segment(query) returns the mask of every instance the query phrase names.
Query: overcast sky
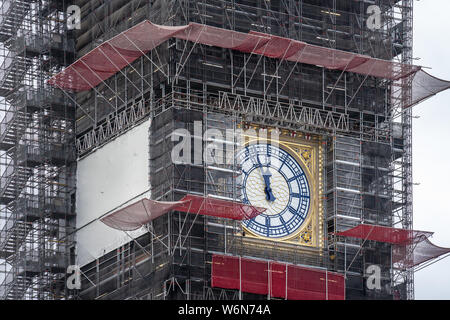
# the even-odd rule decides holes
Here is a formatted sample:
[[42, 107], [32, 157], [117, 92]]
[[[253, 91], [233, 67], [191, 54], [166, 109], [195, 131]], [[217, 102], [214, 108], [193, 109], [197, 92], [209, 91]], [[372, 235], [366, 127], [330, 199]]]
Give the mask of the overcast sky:
[[[450, 131], [450, 89], [414, 107], [414, 116], [421, 116], [413, 121], [413, 172], [414, 182], [421, 184], [414, 187], [414, 229], [436, 232], [431, 239], [434, 244], [444, 247], [450, 247]], [[422, 58], [415, 63], [432, 68], [429, 72], [433, 75], [450, 81], [450, 20], [448, 16], [450, 9], [450, 0], [423, 0], [414, 2], [414, 56]], [[415, 274], [415, 293], [416, 299], [450, 299], [450, 256], [420, 271]]]

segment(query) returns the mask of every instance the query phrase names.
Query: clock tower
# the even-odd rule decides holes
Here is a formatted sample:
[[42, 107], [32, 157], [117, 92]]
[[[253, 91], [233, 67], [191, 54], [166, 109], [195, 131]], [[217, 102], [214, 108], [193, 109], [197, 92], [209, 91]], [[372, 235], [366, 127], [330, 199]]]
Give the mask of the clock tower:
[[[409, 253], [411, 248], [394, 249], [391, 239], [360, 237], [369, 224], [383, 231], [399, 228], [405, 233], [412, 233], [411, 106], [450, 86], [412, 64], [412, 0], [339, 1], [335, 0], [212, 0], [110, 1], [106, 3], [86, 0], [81, 10], [81, 30], [74, 31], [78, 60], [42, 83], [52, 86], [76, 105], [74, 130], [56, 109], [55, 120], [48, 120], [46, 108], [38, 115], [31, 106], [32, 117], [24, 116], [21, 107], [8, 108], [4, 126], [4, 140], [12, 139], [21, 127], [34, 144], [41, 131], [30, 131], [26, 124], [54, 125], [46, 140], [58, 142], [64, 128], [77, 149], [77, 192], [70, 197], [71, 208], [76, 208], [75, 243], [66, 246], [85, 276], [77, 295], [83, 299], [396, 299], [413, 299], [413, 267], [399, 265], [397, 252]], [[29, 170], [34, 178], [49, 176], [53, 188], [37, 187], [44, 195], [65, 182], [55, 177], [46, 158], [42, 165], [35, 161], [33, 152], [22, 162], [21, 136], [16, 136], [17, 148], [3, 140], [3, 149], [14, 152], [14, 175], [5, 169], [4, 200], [14, 204], [14, 215], [10, 215], [11, 206], [5, 206], [7, 216], [16, 217], [14, 226], [22, 226], [21, 207], [6, 194], [28, 177], [20, 172]], [[4, 254], [11, 255], [11, 231], [5, 229]], [[373, 270], [378, 271], [380, 286], [365, 286]], [[46, 237], [47, 229], [37, 228], [38, 234]], [[25, 188], [38, 186], [32, 178]], [[121, 227], [110, 223], [120, 219]], [[60, 162], [53, 166], [59, 172]]]

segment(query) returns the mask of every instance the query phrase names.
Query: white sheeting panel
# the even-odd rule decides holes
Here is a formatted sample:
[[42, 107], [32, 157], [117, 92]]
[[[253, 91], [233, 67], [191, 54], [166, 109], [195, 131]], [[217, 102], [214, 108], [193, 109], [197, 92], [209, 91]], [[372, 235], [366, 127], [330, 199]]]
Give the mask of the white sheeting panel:
[[[123, 207], [142, 198], [150, 196], [149, 187], [149, 146], [148, 133], [150, 122], [146, 122], [136, 127], [102, 147], [78, 162], [77, 173], [77, 196], [76, 200], [77, 216], [77, 232], [76, 236], [77, 246], [77, 264], [82, 266], [92, 261], [106, 253], [130, 241], [130, 237], [124, 232], [112, 229], [96, 219], [116, 208]], [[145, 230], [138, 230], [127, 233], [134, 237], [142, 235]], [[144, 192], [140, 197], [136, 196]]]

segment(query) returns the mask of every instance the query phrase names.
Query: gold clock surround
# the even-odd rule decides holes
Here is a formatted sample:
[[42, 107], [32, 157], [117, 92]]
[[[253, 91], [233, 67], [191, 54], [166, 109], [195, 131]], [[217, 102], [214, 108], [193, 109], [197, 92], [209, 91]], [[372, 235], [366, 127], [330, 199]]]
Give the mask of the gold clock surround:
[[[288, 131], [278, 131], [279, 135], [279, 147], [287, 152], [300, 164], [304, 171], [308, 181], [310, 190], [310, 205], [307, 217], [300, 228], [295, 233], [283, 238], [276, 239], [263, 237], [255, 234], [244, 226], [241, 226], [245, 232], [245, 238], [262, 239], [269, 241], [281, 242], [305, 246], [312, 248], [323, 248], [323, 206], [322, 202], [323, 196], [323, 148], [322, 141], [317, 137], [306, 136], [302, 134], [294, 134]], [[250, 144], [261, 143], [270, 143], [271, 131], [277, 129], [269, 129], [262, 135], [264, 138], [255, 136], [244, 131], [242, 147], [245, 147]], [[255, 130], [252, 133], [258, 132], [259, 128], [255, 126]]]

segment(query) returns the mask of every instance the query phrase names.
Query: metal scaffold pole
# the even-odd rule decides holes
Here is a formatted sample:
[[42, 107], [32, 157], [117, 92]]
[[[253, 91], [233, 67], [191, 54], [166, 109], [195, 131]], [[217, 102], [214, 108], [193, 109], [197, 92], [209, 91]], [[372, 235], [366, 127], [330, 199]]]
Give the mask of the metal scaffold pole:
[[4, 0], [0, 8], [0, 35], [2, 64], [0, 68], [0, 82], [1, 110], [5, 115], [1, 123], [0, 147], [2, 152], [1, 165], [4, 169], [0, 189], [1, 219], [6, 222], [1, 230], [0, 245], [0, 259], [4, 259], [3, 281], [0, 285], [0, 299], [61, 299], [66, 297], [65, 274], [67, 266], [72, 262], [71, 249], [73, 245], [73, 237], [67, 237], [64, 242], [57, 240], [70, 232], [74, 226], [74, 211], [70, 203], [75, 191], [74, 104], [60, 91], [49, 87], [45, 84], [53, 72], [58, 72], [74, 59], [74, 41], [68, 37], [65, 22], [65, 1], [14, 1]]
[[[412, 230], [412, 97], [412, 80], [419, 68], [412, 65], [413, 0], [387, 1], [315, 1], [311, 0], [251, 1], [242, 0], [166, 1], [81, 1], [81, 29], [69, 32], [65, 24], [67, 4], [60, 1], [2, 1], [0, 31], [2, 63], [0, 70], [0, 106], [5, 115], [0, 125], [0, 159], [3, 170], [0, 186], [0, 214], [5, 223], [0, 239], [0, 264], [5, 277], [0, 293], [4, 298], [163, 299], [209, 299], [224, 298], [245, 299], [261, 293], [266, 299], [295, 297], [294, 287], [299, 270], [320, 269], [324, 298], [331, 299], [336, 295], [335, 277], [346, 277], [345, 298], [383, 299], [414, 298], [414, 270], [395, 268], [392, 246], [365, 238], [347, 239], [335, 234], [359, 225], [368, 224]], [[99, 155], [113, 142], [146, 124], [148, 201], [176, 203], [188, 195], [206, 198], [195, 211], [169, 210], [143, 226], [138, 238], [125, 231], [125, 237], [110, 240], [121, 245], [106, 248], [82, 266], [82, 289], [74, 293], [63, 286], [64, 268], [75, 260], [76, 252], [90, 251], [74, 244], [75, 236], [82, 235], [75, 223], [75, 206], [82, 221], [85, 217], [75, 190], [76, 164]], [[284, 218], [277, 233], [251, 231], [250, 222], [200, 214], [210, 199], [248, 204], [246, 172], [236, 156], [257, 136], [271, 146], [268, 133], [277, 131], [285, 149], [306, 173], [308, 190], [290, 191], [284, 207], [297, 216], [304, 209], [303, 225], [288, 237], [279, 235], [291, 232]], [[212, 263], [219, 255], [240, 260], [233, 266], [240, 272], [227, 287], [216, 287]], [[249, 266], [256, 261], [268, 265], [260, 293], [245, 291]], [[370, 265], [380, 265], [384, 282], [392, 285], [373, 292], [364, 287]], [[179, 154], [183, 161], [173, 161], [179, 143], [190, 147]], [[278, 178], [290, 188], [299, 176]], [[381, 19], [371, 28], [368, 22], [379, 11]], [[307, 198], [303, 209], [290, 206]], [[279, 160], [280, 167], [288, 165], [288, 156]], [[271, 180], [263, 177], [266, 188]], [[116, 177], [126, 180], [122, 171]]]

